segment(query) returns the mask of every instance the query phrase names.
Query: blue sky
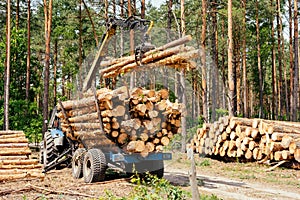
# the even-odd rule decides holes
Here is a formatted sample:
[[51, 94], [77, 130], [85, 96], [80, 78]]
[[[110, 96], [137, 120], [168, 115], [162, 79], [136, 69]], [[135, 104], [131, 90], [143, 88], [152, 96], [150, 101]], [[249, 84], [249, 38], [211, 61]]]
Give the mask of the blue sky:
[[159, 6], [167, 0], [145, 0], [146, 4], [149, 2], [153, 3], [151, 4], [157, 7], [161, 7]]

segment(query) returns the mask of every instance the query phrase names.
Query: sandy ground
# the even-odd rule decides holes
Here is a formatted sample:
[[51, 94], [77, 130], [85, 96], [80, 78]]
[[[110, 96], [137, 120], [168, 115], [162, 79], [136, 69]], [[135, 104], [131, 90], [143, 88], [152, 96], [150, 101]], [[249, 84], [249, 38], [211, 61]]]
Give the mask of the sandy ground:
[[[269, 166], [260, 165], [253, 163], [227, 163], [208, 158], [202, 158], [195, 156], [197, 167], [197, 176], [199, 192], [203, 195], [208, 195], [213, 194], [222, 199], [245, 199], [254, 200], [258, 199], [271, 200], [271, 199], [286, 200], [300, 199], [300, 171], [291, 169], [277, 168], [269, 173], [265, 171]], [[89, 184], [84, 183], [83, 179], [73, 179], [70, 168], [66, 168], [61, 170], [53, 170], [46, 174], [44, 180], [20, 180], [11, 182], [1, 183], [0, 192], [0, 199], [67, 199], [92, 199], [104, 196], [108, 192], [121, 197], [125, 197], [131, 192], [134, 185], [130, 183], [129, 178], [122, 173], [113, 172], [110, 170], [107, 175], [106, 181], [97, 183]], [[189, 173], [191, 167], [190, 162], [185, 155], [177, 153], [173, 155], [173, 160], [165, 162], [165, 171], [164, 178], [170, 181], [170, 183], [186, 190], [190, 191]]]

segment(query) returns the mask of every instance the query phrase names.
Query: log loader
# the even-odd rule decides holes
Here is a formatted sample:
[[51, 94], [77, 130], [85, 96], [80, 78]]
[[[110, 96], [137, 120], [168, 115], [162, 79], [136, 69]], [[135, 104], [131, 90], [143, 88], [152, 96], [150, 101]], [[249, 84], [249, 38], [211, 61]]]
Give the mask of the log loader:
[[[83, 137], [78, 141], [68, 137], [68, 134], [62, 130], [59, 119], [57, 117], [57, 107], [55, 107], [50, 118], [48, 126], [48, 131], [44, 134], [41, 155], [41, 161], [44, 165], [44, 172], [64, 166], [72, 166], [72, 174], [74, 178], [79, 178], [84, 177], [84, 181], [88, 183], [98, 181], [103, 181], [105, 178], [105, 172], [108, 167], [116, 167], [123, 170], [128, 173], [132, 173], [134, 169], [137, 173], [144, 173], [147, 171], [162, 178], [164, 171], [164, 160], [170, 160], [173, 156], [169, 153], [150, 153], [148, 156], [144, 157], [137, 154], [129, 154], [122, 151], [122, 149], [115, 151], [103, 147], [102, 144], [110, 138], [103, 137], [104, 134], [95, 135]], [[92, 87], [93, 80], [95, 80], [95, 74], [99, 72], [99, 66], [105, 55], [110, 38], [116, 34], [117, 27], [129, 30], [141, 30], [144, 34], [142, 43], [135, 48], [135, 62], [142, 66], [142, 63], [143, 54], [155, 47], [148, 42], [150, 32], [153, 25], [152, 21], [141, 19], [134, 17], [129, 17], [127, 20], [112, 18], [108, 20], [108, 27], [102, 38], [100, 46], [98, 51], [87, 75], [83, 83], [82, 92], [85, 92]], [[101, 131], [103, 133], [103, 128], [101, 122], [101, 116], [99, 115]], [[61, 103], [59, 100], [59, 102], [62, 112], [65, 112]]]

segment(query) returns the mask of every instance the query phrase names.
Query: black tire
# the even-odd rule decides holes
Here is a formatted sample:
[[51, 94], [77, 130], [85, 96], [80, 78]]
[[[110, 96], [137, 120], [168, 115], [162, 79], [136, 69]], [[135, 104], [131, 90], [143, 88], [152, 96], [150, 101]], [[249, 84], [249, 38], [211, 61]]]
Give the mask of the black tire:
[[164, 164], [163, 160], [150, 160], [146, 161], [143, 161], [135, 164], [136, 171], [140, 174], [145, 175], [146, 172], [148, 172], [152, 175], [154, 175], [158, 177], [158, 178], [162, 178], [164, 174]]
[[72, 176], [76, 179], [82, 178], [83, 176], [83, 167], [84, 157], [86, 150], [84, 148], [80, 148], [76, 150], [72, 158]]
[[107, 167], [107, 165], [105, 155], [100, 149], [90, 149], [86, 154], [84, 158], [83, 173], [84, 181], [87, 183], [89, 183], [101, 181], [105, 180], [105, 174]]
[[53, 139], [51, 134], [50, 132], [46, 132], [44, 136], [44, 142], [43, 151], [43, 155], [42, 157], [44, 166], [45, 166], [51, 162], [56, 158], [55, 149], [54, 139]]

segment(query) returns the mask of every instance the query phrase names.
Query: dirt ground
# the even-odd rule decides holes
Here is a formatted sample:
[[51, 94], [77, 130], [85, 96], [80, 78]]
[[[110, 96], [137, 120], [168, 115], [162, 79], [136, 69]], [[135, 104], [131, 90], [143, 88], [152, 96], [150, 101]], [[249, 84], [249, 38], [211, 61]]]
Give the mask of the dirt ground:
[[[202, 158], [195, 156], [197, 167], [197, 176], [200, 194], [213, 194], [222, 199], [247, 199], [251, 200], [260, 199], [269, 200], [273, 199], [284, 200], [300, 199], [300, 170], [287, 169], [279, 167], [272, 171], [265, 172], [270, 166], [261, 165], [254, 163], [226, 163], [208, 158]], [[89, 184], [84, 183], [83, 179], [73, 179], [70, 168], [66, 168], [61, 170], [54, 170], [47, 173], [44, 180], [22, 180], [11, 182], [1, 183], [0, 192], [0, 199], [31, 199], [64, 199], [68, 200], [83, 199], [95, 199], [105, 196], [107, 192], [121, 197], [125, 197], [131, 192], [134, 185], [130, 183], [129, 178], [122, 173], [113, 172], [109, 170], [106, 181], [97, 183]], [[190, 192], [189, 176], [190, 166], [190, 162], [184, 154], [174, 153], [172, 160], [165, 162], [165, 171], [164, 178], [170, 181], [170, 183]]]

